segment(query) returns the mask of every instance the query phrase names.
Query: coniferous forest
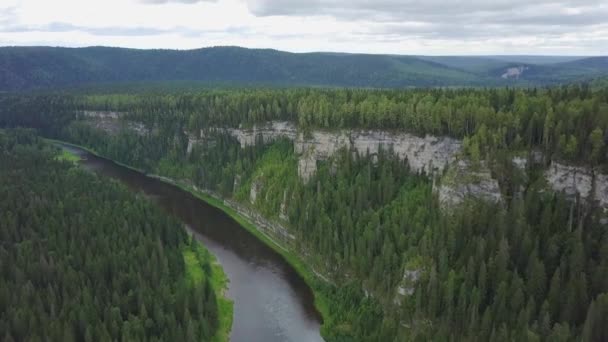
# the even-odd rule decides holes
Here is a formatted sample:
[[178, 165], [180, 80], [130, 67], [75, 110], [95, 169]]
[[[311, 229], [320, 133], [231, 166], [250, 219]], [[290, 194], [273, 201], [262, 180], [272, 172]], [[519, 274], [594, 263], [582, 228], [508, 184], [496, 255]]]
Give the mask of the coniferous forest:
[[0, 342], [195, 342], [608, 342], [608, 0], [85, 0], [0, 0]]
[[[218, 305], [215, 291], [210, 282], [212, 275], [210, 255], [189, 238], [180, 223], [165, 214], [142, 197], [134, 194], [118, 183], [76, 167], [71, 160], [65, 160], [61, 153], [30, 130], [0, 130], [0, 340], [8, 341], [209, 341], [216, 334], [218, 327]], [[195, 267], [205, 272], [203, 277], [193, 278], [189, 267]], [[198, 255], [194, 264], [185, 264], [185, 255]]]
[[[429, 89], [424, 90], [274, 89], [210, 90], [197, 93], [153, 94], [132, 92], [87, 94], [3, 95], [0, 125], [36, 127], [42, 134], [85, 146], [107, 157], [148, 172], [176, 179], [252, 208], [269, 219], [283, 223], [296, 238], [290, 248], [307, 263], [330, 278], [331, 283], [316, 279], [311, 286], [326, 303], [322, 333], [327, 341], [602, 341], [608, 339], [608, 235], [604, 210], [598, 203], [550, 190], [542, 173], [554, 160], [606, 173], [608, 124], [608, 88], [574, 85], [542, 89]], [[469, 161], [473, 168], [486, 168], [498, 180], [503, 200], [499, 204], [472, 198], [449, 211], [442, 207], [434, 190], [436, 183], [446, 182], [450, 173], [435, 175], [415, 172], [388, 147], [375, 156], [344, 149], [318, 165], [316, 173], [307, 182], [298, 177], [298, 160], [293, 141], [284, 138], [243, 147], [235, 137], [213, 128], [246, 128], [272, 120], [293, 122], [304, 135], [317, 130], [372, 129], [451, 137], [462, 141], [461, 159]], [[168, 220], [158, 215], [158, 228], [148, 228], [130, 238], [151, 239], [151, 247], [138, 250], [147, 262], [158, 252], [158, 240], [173, 246], [174, 260], [163, 243], [169, 274], [149, 274], [169, 281], [183, 270], [178, 247], [186, 241], [177, 228], [167, 232]], [[48, 180], [29, 181], [62, 200], [61, 190], [85, 197], [75, 180], [60, 182], [61, 177], [76, 177], [80, 183], [94, 178], [71, 169], [49, 185], [50, 171], [37, 176]], [[158, 336], [143, 323], [134, 330], [129, 317], [141, 322], [143, 296], [122, 302], [119, 282], [117, 290], [119, 314], [130, 322], [128, 332]], [[21, 162], [40, 163], [53, 170], [69, 168], [66, 164], [40, 160], [40, 150], [18, 144], [2, 157], [27, 159]], [[116, 127], [94, 121], [85, 111], [120, 112]], [[201, 317], [213, 317], [204, 310], [189, 314], [199, 333], [212, 331], [213, 325], [201, 325]], [[114, 334], [103, 313], [90, 313], [102, 323], [92, 334]], [[150, 216], [149, 207], [137, 201], [125, 214]], [[23, 170], [4, 174], [36, 180], [37, 171], [25, 166]], [[160, 317], [170, 326], [182, 311], [160, 311]], [[65, 208], [41, 212], [62, 223]], [[510, 163], [514, 156], [528, 158], [523, 170]], [[67, 329], [78, 338], [87, 334], [75, 323]], [[145, 306], [148, 317], [157, 320], [155, 305]], [[188, 138], [205, 136], [188, 151]], [[51, 256], [35, 256], [42, 266], [50, 263]], [[255, 202], [249, 198], [252, 186], [259, 189]], [[172, 334], [188, 333], [188, 328], [173, 327]], [[36, 215], [37, 200], [26, 208]], [[17, 323], [10, 334], [21, 338]], [[4, 211], [8, 222], [20, 223]], [[167, 294], [178, 289], [167, 283]], [[2, 163], [2, 168], [14, 168], [14, 163]], [[23, 317], [47, 317], [24, 312]], [[84, 220], [84, 214], [75, 214], [74, 220]], [[40, 303], [42, 313], [52, 306]], [[78, 261], [95, 260], [84, 255]], [[100, 233], [101, 242], [111, 237]], [[210, 308], [204, 297], [202, 309]], [[65, 334], [63, 324], [56, 333]], [[14, 148], [30, 152], [13, 153]], [[9, 176], [5, 184], [15, 183]]]

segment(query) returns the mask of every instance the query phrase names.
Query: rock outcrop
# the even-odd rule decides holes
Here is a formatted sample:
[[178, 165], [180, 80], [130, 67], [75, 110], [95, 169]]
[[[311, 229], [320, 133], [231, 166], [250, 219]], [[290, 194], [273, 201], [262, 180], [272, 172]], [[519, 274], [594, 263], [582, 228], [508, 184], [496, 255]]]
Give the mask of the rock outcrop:
[[[310, 178], [316, 171], [316, 162], [331, 157], [339, 150], [343, 148], [356, 150], [359, 154], [377, 154], [383, 148], [392, 148], [395, 154], [402, 159], [407, 159], [412, 169], [417, 172], [425, 172], [430, 173], [442, 170], [454, 159], [461, 146], [461, 142], [452, 138], [430, 136], [420, 137], [405, 133], [395, 133], [383, 131], [342, 130], [337, 132], [321, 131], [314, 131], [309, 134], [298, 132], [295, 126], [288, 122], [271, 122], [264, 125], [256, 125], [250, 129], [241, 129], [229, 128], [223, 130], [237, 139], [242, 147], [251, 146], [259, 141], [266, 143], [282, 138], [286, 138], [294, 141], [295, 152], [300, 155], [299, 166], [299, 174], [305, 180]], [[192, 143], [196, 142], [193, 138]]]
[[506, 79], [518, 79], [523, 75], [525, 71], [529, 69], [527, 66], [520, 66], [516, 67], [513, 67], [507, 68], [503, 74], [502, 73], [501, 78]]
[[295, 126], [289, 122], [272, 121], [265, 124], [254, 125], [251, 129], [242, 129], [228, 128], [224, 130], [237, 139], [241, 145], [241, 147], [254, 146], [260, 138], [263, 143], [268, 143], [276, 140], [280, 138], [286, 138], [294, 141], [297, 135], [297, 130]]
[[88, 124], [95, 128], [103, 131], [111, 135], [115, 135], [124, 130], [132, 131], [134, 133], [141, 136], [147, 135], [150, 131], [145, 125], [139, 122], [124, 120], [124, 116], [128, 113], [124, 112], [98, 111], [83, 111], [79, 113]]
[[250, 192], [250, 200], [251, 204], [255, 204], [256, 201], [258, 196], [261, 192], [263, 184], [262, 183], [260, 180], [256, 180], [252, 182]]
[[[440, 186], [436, 188], [441, 203], [446, 206], [458, 205], [468, 197], [474, 197], [494, 202], [502, 201], [499, 185], [486, 167], [471, 168], [468, 162], [462, 160], [455, 162], [462, 147], [462, 141], [446, 137], [425, 136], [421, 137], [406, 133], [375, 130], [341, 130], [337, 131], [317, 130], [306, 133], [299, 131], [295, 125], [289, 122], [275, 121], [256, 125], [251, 128], [212, 128], [207, 130], [227, 133], [237, 139], [241, 147], [253, 146], [257, 143], [269, 143], [283, 137], [293, 141], [295, 153], [299, 156], [298, 167], [299, 176], [305, 181], [309, 180], [317, 171], [317, 162], [330, 158], [343, 148], [355, 151], [362, 155], [369, 154], [373, 156], [378, 154], [381, 149], [390, 149], [402, 160], [407, 160], [411, 169], [415, 172], [431, 174], [439, 174], [450, 166], [451, 176], [443, 177]], [[587, 198], [591, 195], [603, 208], [608, 208], [608, 175], [594, 174], [589, 168], [570, 166], [554, 162], [545, 174], [549, 185], [554, 191], [562, 191], [571, 196], [578, 194], [583, 198]], [[119, 113], [89, 113], [87, 117], [103, 118], [107, 120], [119, 120]], [[204, 131], [200, 131], [200, 136], [189, 135], [188, 151], [191, 152], [194, 145], [206, 138]], [[525, 171], [529, 161], [522, 157], [515, 157], [512, 162], [520, 171]], [[543, 155], [537, 151], [531, 154], [533, 163], [542, 163]]]
[[[274, 141], [280, 138], [286, 138], [294, 141], [295, 152], [300, 156], [298, 168], [299, 174], [302, 179], [307, 180], [317, 171], [317, 161], [327, 159], [343, 148], [352, 149], [363, 155], [367, 153], [375, 155], [382, 149], [392, 149], [397, 156], [402, 159], [407, 159], [411, 169], [417, 172], [423, 172], [432, 173], [443, 170], [453, 160], [461, 148], [461, 142], [455, 139], [431, 136], [421, 137], [406, 133], [398, 133], [375, 130], [355, 130], [327, 131], [318, 130], [310, 133], [299, 132], [295, 126], [289, 122], [270, 122], [266, 124], [256, 125], [249, 129], [233, 128], [215, 129], [229, 134], [238, 140], [242, 147], [252, 146], [258, 142], [267, 143]], [[197, 139], [192, 139], [189, 148], [195, 143]]]
[[461, 148], [461, 142], [452, 138], [430, 136], [420, 137], [406, 133], [397, 133], [382, 131], [362, 131], [355, 130], [334, 132], [315, 131], [308, 135], [299, 132], [295, 145], [295, 152], [300, 155], [299, 168], [299, 174], [302, 179], [307, 180], [316, 172], [316, 161], [329, 158], [342, 148], [351, 149], [362, 155], [368, 154], [375, 155], [379, 153], [381, 149], [392, 149], [395, 155], [403, 160], [407, 159], [411, 169], [416, 172], [425, 172], [430, 174], [444, 170], [448, 164], [455, 160], [457, 154]]
[[492, 177], [489, 170], [485, 166], [481, 165], [473, 167], [467, 162], [461, 160], [452, 165], [446, 175], [442, 178], [441, 183], [437, 190], [440, 204], [445, 208], [453, 207], [461, 203], [468, 197], [482, 199], [489, 202], [498, 203], [502, 201], [502, 196], [499, 185], [497, 180]]
[[549, 185], [554, 191], [563, 192], [570, 197], [580, 196], [583, 199], [592, 199], [598, 202], [601, 207], [608, 208], [608, 175], [595, 172], [592, 168], [568, 165], [553, 161], [545, 173], [545, 177]]

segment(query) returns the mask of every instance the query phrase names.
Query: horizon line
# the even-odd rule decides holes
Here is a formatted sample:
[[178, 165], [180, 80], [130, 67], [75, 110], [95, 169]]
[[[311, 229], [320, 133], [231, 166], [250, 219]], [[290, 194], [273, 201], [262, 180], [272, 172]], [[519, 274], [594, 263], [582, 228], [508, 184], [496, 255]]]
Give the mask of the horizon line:
[[290, 51], [267, 47], [262, 48], [258, 47], [249, 47], [234, 45], [218, 45], [204, 46], [197, 48], [176, 49], [174, 48], [144, 48], [119, 46], [99, 45], [68, 46], [54, 45], [0, 45], [0, 49], [11, 48], [50, 48], [73, 49], [102, 48], [147, 51], [180, 51], [184, 52], [218, 48], [236, 48], [248, 50], [268, 50], [293, 54], [337, 54], [360, 55], [391, 56], [420, 57], [579, 57], [583, 58], [594, 57], [608, 57], [608, 55], [586, 54], [536, 54], [532, 53], [522, 54], [427, 54], [414, 54], [382, 53], [353, 52], [339, 51]]

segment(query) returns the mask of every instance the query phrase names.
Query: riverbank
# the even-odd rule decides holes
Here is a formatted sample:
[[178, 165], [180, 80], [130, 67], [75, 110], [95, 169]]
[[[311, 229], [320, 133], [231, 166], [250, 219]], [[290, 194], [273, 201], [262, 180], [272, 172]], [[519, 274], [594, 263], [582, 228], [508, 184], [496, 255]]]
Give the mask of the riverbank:
[[271, 237], [260, 230], [248, 219], [235, 210], [235, 209], [224, 204], [224, 200], [202, 191], [194, 189], [193, 187], [166, 177], [153, 176], [160, 180], [174, 185], [211, 205], [221, 210], [233, 219], [257, 238], [282, 256], [288, 262], [313, 290], [315, 307], [322, 317], [322, 320], [327, 318], [329, 313], [329, 301], [322, 293], [321, 287], [325, 284], [328, 284], [328, 280], [324, 277], [313, 270], [293, 251], [277, 242]]
[[78, 164], [76, 163], [81, 160], [80, 156], [77, 155], [71, 152], [64, 149], [63, 149], [60, 155], [58, 155], [54, 158], [57, 160], [70, 162], [74, 164]]
[[[51, 143], [62, 145], [72, 146], [72, 147], [84, 150], [96, 156], [108, 159], [110, 158], [105, 157], [100, 153], [90, 148], [80, 145], [74, 144], [69, 142], [48, 138], [42, 138], [45, 140]], [[115, 160], [111, 159], [110, 160], [118, 165], [143, 174], [148, 175], [144, 170], [133, 167]]]
[[[201, 243], [193, 239], [191, 245], [183, 248], [183, 255], [186, 268], [186, 280], [190, 282], [194, 285], [198, 285], [207, 277], [217, 296], [218, 312], [218, 326], [217, 331], [211, 342], [226, 342], [230, 340], [230, 334], [233, 318], [233, 302], [225, 296], [229, 281], [228, 277], [214, 255], [207, 250]], [[211, 265], [211, 269], [209, 273], [205, 274], [203, 266], [206, 262]]]
[[[228, 288], [229, 280], [221, 265], [217, 260], [215, 256], [209, 252], [201, 242], [193, 239], [194, 245], [183, 247], [183, 256], [186, 269], [186, 280], [196, 284], [204, 279], [203, 265], [203, 260], [207, 260], [211, 266], [211, 271], [209, 276], [209, 280], [217, 296], [218, 312], [218, 329], [211, 342], [229, 342], [233, 319], [233, 302], [226, 295]], [[89, 148], [59, 140], [45, 138], [45, 140], [56, 145], [65, 145], [84, 150], [94, 155], [105, 158], [100, 154]], [[63, 149], [61, 154], [57, 156], [58, 160], [72, 161], [75, 165], [81, 158], [79, 155]], [[137, 169], [116, 161], [112, 160], [116, 164], [145, 175], [147, 174], [142, 170]], [[172, 184], [171, 179], [164, 179], [163, 182]]]
[[[283, 257], [288, 263], [308, 285], [313, 291], [315, 308], [320, 313], [322, 322], [329, 318], [329, 299], [324, 295], [326, 287], [330, 284], [326, 278], [316, 272], [302, 260], [300, 255], [296, 252], [274, 240], [273, 238], [256, 227], [256, 225], [233, 208], [225, 204], [222, 198], [216, 197], [199, 189], [195, 189], [192, 185], [163, 176], [146, 174], [145, 172], [112, 160], [117, 164], [175, 186], [191, 194], [197, 198], [222, 211], [237, 222], [241, 227], [245, 229], [259, 240]], [[85, 147], [61, 141], [51, 140], [57, 143], [83, 149], [97, 156], [104, 157], [95, 151]], [[323, 325], [321, 330], [323, 333]]]

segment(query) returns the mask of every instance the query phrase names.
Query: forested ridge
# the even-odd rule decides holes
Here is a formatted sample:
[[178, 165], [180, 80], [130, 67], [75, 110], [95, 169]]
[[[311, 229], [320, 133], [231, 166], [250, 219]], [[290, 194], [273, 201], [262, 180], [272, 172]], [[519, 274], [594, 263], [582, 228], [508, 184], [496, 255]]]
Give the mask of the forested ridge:
[[[608, 237], [603, 210], [593, 203], [572, 199], [548, 189], [542, 173], [548, 162], [555, 159], [601, 169], [606, 166], [606, 140], [608, 124], [608, 89], [600, 87], [571, 86], [545, 89], [447, 89], [398, 91], [310, 89], [209, 91], [193, 94], [151, 94], [4, 96], [0, 124], [35, 126], [47, 134], [89, 147], [103, 155], [141, 169], [191, 183], [248, 206], [283, 224], [296, 236], [294, 249], [308, 262], [332, 277], [336, 285], [314, 284], [316, 290], [329, 300], [328, 317], [324, 317], [323, 336], [330, 341], [470, 340], [475, 341], [601, 341], [608, 338], [605, 322], [608, 315]], [[282, 140], [243, 148], [233, 136], [208, 129], [214, 127], [249, 127], [272, 120], [294, 121], [302, 131], [339, 128], [401, 130], [417, 134], [447, 135], [463, 140], [463, 158], [486, 165], [498, 180], [506, 200], [500, 204], [471, 199], [452, 211], [442, 209], [433, 190], [433, 176], [410, 172], [407, 163], [396, 158], [390, 148], [374, 156], [343, 151], [321, 163], [315, 175], [305, 183], [297, 175], [298, 160], [292, 141]], [[127, 125], [108, 131], [95, 126], [94, 119], [78, 114], [85, 110], [124, 112], [117, 122], [141, 122], [148, 130], [137, 134]], [[536, 150], [545, 157], [521, 170], [511, 164], [512, 156]], [[207, 137], [187, 153], [188, 134], [196, 136], [202, 128]], [[250, 190], [255, 185], [260, 192], [251, 204]]]
[[137, 94], [42, 95], [38, 96], [6, 95], [2, 97], [0, 124], [18, 123], [50, 130], [57, 134], [74, 118], [79, 110], [114, 111], [125, 114], [126, 119], [143, 123], [149, 128], [157, 128], [157, 134], [137, 138], [133, 136], [124, 139], [138, 140], [157, 139], [159, 151], [142, 150], [139, 158], [153, 159], [165, 153], [166, 141], [177, 136], [181, 145], [185, 144], [187, 132], [196, 137], [200, 131], [214, 127], [248, 127], [274, 120], [295, 122], [301, 130], [324, 129], [378, 129], [392, 131], [404, 131], [422, 136], [427, 134], [464, 139], [467, 151], [475, 159], [484, 159], [498, 151], [527, 151], [531, 149], [542, 151], [548, 160], [555, 159], [601, 166], [606, 160], [605, 151], [608, 123], [608, 87], [592, 87], [588, 85], [571, 85], [562, 87], [535, 89], [446, 89], [397, 91], [393, 90], [337, 89], [266, 89], [214, 90], [192, 93], [165, 94], [161, 93]]
[[[112, 86], [136, 83], [157, 82], [161, 83], [170, 82], [169, 88], [180, 82], [189, 82], [193, 85], [252, 86], [318, 86], [396, 88], [419, 87], [531, 85], [558, 84], [591, 79], [608, 73], [608, 57], [568, 58], [563, 57], [503, 56], [441, 56], [437, 57], [333, 53], [292, 53], [268, 49], [252, 49], [219, 46], [192, 50], [147, 50], [101, 47], [73, 48], [45, 47], [0, 47], [0, 91], [18, 91], [35, 89], [78, 88], [82, 86]], [[514, 80], [501, 77], [511, 68], [521, 68], [522, 72]]]
[[[142, 198], [115, 182], [75, 167], [71, 161], [62, 161], [55, 149], [28, 130], [0, 130], [0, 334], [2, 341], [162, 341], [210, 341], [218, 329], [218, 306], [215, 290], [210, 282], [212, 272], [210, 255], [188, 237], [181, 224]], [[192, 279], [191, 272], [201, 272], [200, 276]], [[184, 257], [193, 258], [186, 266]], [[201, 271], [191, 271], [192, 266]]]

